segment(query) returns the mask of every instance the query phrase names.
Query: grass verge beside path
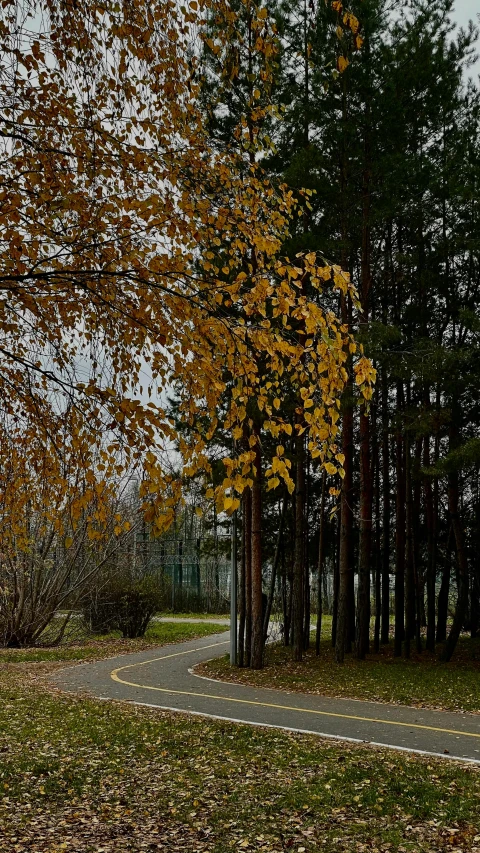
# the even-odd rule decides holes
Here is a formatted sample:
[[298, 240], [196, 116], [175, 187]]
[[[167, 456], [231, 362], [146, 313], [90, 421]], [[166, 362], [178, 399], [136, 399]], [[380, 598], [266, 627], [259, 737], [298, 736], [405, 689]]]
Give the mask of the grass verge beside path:
[[355, 745], [338, 745], [315, 738], [138, 708], [48, 693], [41, 679], [56, 665], [49, 663], [3, 665], [0, 669], [0, 850], [4, 853], [133, 853], [147, 850], [168, 853], [220, 853], [243, 850], [258, 853], [354, 853], [418, 853], [423, 852], [480, 853], [480, 769]]
[[265, 669], [258, 671], [230, 667], [228, 657], [223, 657], [199, 666], [196, 671], [209, 677], [255, 686], [268, 687], [290, 691], [339, 697], [361, 699], [448, 710], [480, 712], [480, 641], [468, 639], [460, 641], [454, 660], [445, 665], [426, 653], [414, 657], [409, 661], [393, 657], [392, 645], [384, 647], [378, 655], [371, 655], [363, 662], [348, 655], [342, 667], [336, 664], [330, 642], [326, 639], [321, 646], [321, 655], [317, 659], [313, 649], [307, 652], [302, 663], [294, 663], [291, 650], [279, 645], [267, 648]]
[[63, 644], [56, 647], [37, 647], [21, 649], [0, 649], [0, 664], [5, 663], [50, 661], [70, 661], [95, 660], [147, 649], [160, 645], [176, 643], [221, 632], [223, 628], [217, 624], [207, 623], [192, 623], [156, 622], [152, 621], [147, 629], [145, 637], [132, 640], [123, 639], [118, 631], [105, 636], [88, 637], [83, 640]]

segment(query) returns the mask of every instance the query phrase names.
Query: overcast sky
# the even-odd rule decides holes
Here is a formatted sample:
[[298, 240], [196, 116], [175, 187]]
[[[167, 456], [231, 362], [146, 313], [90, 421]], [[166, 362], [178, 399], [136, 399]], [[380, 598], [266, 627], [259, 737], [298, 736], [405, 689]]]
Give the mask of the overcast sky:
[[480, 4], [479, 0], [456, 0], [455, 7], [457, 21], [462, 25], [466, 25], [470, 19], [477, 22], [480, 11]]
[[[467, 27], [469, 20], [471, 20], [478, 25], [480, 25], [480, 0], [456, 0], [455, 5], [455, 19], [460, 26]], [[477, 61], [475, 68], [470, 69], [468, 77], [469, 76], [475, 77], [475, 73], [480, 74], [480, 61]], [[480, 53], [480, 43], [479, 43], [477, 52]]]

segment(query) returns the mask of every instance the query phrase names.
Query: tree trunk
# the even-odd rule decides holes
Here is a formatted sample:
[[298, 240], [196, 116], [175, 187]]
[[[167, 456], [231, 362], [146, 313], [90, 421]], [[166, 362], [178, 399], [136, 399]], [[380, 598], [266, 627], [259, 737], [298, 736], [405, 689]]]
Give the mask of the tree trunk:
[[274, 595], [279, 562], [280, 558], [283, 535], [284, 524], [288, 502], [288, 491], [285, 489], [279, 521], [276, 545], [272, 568], [272, 572], [269, 592], [266, 609], [264, 616], [263, 628], [264, 636], [264, 642], [266, 642], [268, 634], [268, 630]]
[[340, 566], [339, 562], [340, 548], [340, 540], [341, 530], [340, 517], [335, 525], [334, 544], [333, 575], [333, 591], [332, 614], [332, 647], [336, 648], [337, 625], [338, 615], [338, 608], [340, 581]]
[[[435, 592], [436, 570], [436, 550], [433, 495], [431, 478], [425, 475], [424, 480], [425, 512], [427, 539], [427, 627], [426, 647], [429, 652], [435, 653]], [[424, 468], [428, 469], [430, 465], [430, 437], [426, 436], [424, 441], [423, 464]]]
[[319, 538], [318, 561], [317, 581], [318, 585], [317, 594], [317, 612], [316, 635], [316, 643], [315, 648], [317, 657], [320, 653], [320, 646], [323, 610], [322, 585], [323, 581], [325, 528], [325, 508], [326, 486], [326, 471], [324, 470], [322, 474], [322, 487], [319, 526]]
[[303, 656], [304, 633], [304, 529], [305, 491], [305, 465], [304, 436], [297, 434], [295, 439], [296, 461], [295, 508], [295, 541], [294, 562], [293, 595], [294, 649], [293, 656], [295, 661], [301, 661]]
[[[405, 571], [405, 526], [406, 504], [404, 460], [404, 445], [402, 432], [397, 431], [395, 442], [396, 446], [396, 473], [397, 483], [396, 506], [396, 554], [395, 577], [395, 622], [394, 655], [400, 657], [405, 632], [404, 625], [404, 593]], [[400, 382], [397, 387], [397, 402], [398, 416], [402, 416], [403, 406], [403, 387]]]
[[247, 487], [244, 492], [245, 558], [245, 643], [244, 666], [250, 667], [251, 661], [252, 635], [252, 491], [250, 487]]
[[243, 516], [242, 533], [242, 542], [240, 568], [239, 589], [239, 619], [238, 642], [238, 665], [243, 668], [245, 664], [245, 633], [246, 611], [246, 535], [245, 512], [245, 491], [242, 503]]
[[411, 641], [415, 634], [415, 593], [414, 570], [413, 525], [413, 506], [412, 493], [410, 437], [406, 432], [405, 441], [405, 479], [406, 501], [406, 561], [405, 584], [405, 635], [404, 650], [406, 659], [410, 658], [411, 646]]
[[447, 634], [448, 604], [449, 596], [451, 567], [450, 542], [450, 533], [449, 535], [446, 548], [445, 563], [443, 568], [441, 584], [439, 592], [437, 610], [436, 642], [441, 643], [445, 642]]
[[382, 555], [382, 606], [381, 639], [382, 644], [387, 644], [389, 640], [390, 612], [390, 476], [389, 453], [389, 437], [388, 428], [389, 424], [388, 411], [388, 383], [386, 371], [382, 370], [382, 472], [383, 502], [382, 525], [383, 530]]
[[374, 652], [378, 654], [380, 647], [381, 619], [382, 609], [381, 582], [382, 557], [381, 546], [380, 507], [380, 467], [379, 452], [376, 427], [374, 425], [373, 446], [373, 464], [372, 479], [374, 483], [375, 523], [375, 539], [374, 558], [375, 580], [375, 612], [374, 635]]
[[264, 641], [263, 637], [262, 578], [262, 510], [261, 491], [262, 459], [260, 441], [260, 430], [256, 425], [253, 432], [256, 437], [255, 454], [255, 474], [252, 489], [252, 631], [251, 668], [256, 669], [262, 669], [263, 663]]
[[[464, 622], [468, 606], [468, 599], [469, 577], [467, 553], [463, 528], [459, 513], [459, 494], [458, 471], [449, 474], [448, 499], [449, 513], [451, 520], [458, 561], [458, 590], [456, 606], [453, 622], [440, 660], [447, 662], [450, 661], [456, 647]], [[453, 429], [450, 438], [450, 450], [455, 449], [459, 443], [458, 433]]]

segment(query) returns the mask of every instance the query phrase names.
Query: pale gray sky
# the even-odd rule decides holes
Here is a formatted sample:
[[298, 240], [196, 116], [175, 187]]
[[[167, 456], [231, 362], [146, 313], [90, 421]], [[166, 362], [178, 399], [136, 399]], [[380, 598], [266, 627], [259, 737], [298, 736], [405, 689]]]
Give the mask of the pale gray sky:
[[459, 24], [466, 26], [471, 18], [475, 22], [477, 22], [480, 11], [480, 0], [456, 0], [455, 7], [456, 18]]
[[[455, 19], [460, 26], [467, 27], [469, 20], [480, 26], [480, 0], [456, 0], [455, 5]], [[480, 61], [477, 61], [476, 66], [469, 70], [469, 76], [475, 78], [476, 74], [480, 74]], [[480, 53], [480, 43], [479, 43], [477, 52]]]

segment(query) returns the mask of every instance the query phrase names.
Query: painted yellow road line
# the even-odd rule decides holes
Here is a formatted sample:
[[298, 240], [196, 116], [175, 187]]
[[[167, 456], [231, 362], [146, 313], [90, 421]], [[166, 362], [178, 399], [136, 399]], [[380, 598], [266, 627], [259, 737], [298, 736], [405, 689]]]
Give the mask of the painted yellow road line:
[[301, 708], [294, 706], [221, 696], [213, 694], [187, 691], [166, 688], [132, 682], [121, 678], [118, 673], [131, 668], [142, 666], [160, 661], [168, 658], [172, 658], [219, 646], [228, 644], [229, 640], [221, 643], [216, 643], [196, 649], [175, 653], [137, 663], [127, 665], [114, 669], [110, 674], [111, 679], [126, 686], [174, 695], [207, 698], [219, 701], [254, 706], [284, 710], [324, 717], [350, 720], [360, 722], [367, 722], [428, 731], [480, 739], [480, 733], [445, 728], [385, 719], [323, 711], [313, 709]]

